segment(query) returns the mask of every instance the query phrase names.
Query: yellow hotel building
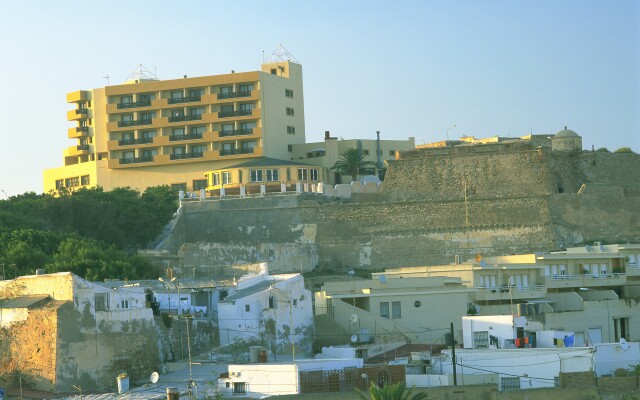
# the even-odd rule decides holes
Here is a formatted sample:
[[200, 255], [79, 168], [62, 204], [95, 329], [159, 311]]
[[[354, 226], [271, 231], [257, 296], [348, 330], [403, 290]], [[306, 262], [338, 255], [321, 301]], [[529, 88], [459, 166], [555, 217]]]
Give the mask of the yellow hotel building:
[[66, 118], [75, 123], [68, 131], [68, 135], [75, 143], [64, 151], [64, 166], [46, 170], [44, 174], [44, 192], [100, 186], [107, 190], [119, 187], [130, 187], [143, 191], [148, 187], [167, 184], [181, 190], [195, 191], [213, 185], [204, 174], [220, 170], [263, 158], [291, 160], [294, 145], [305, 143], [304, 105], [303, 100], [302, 66], [291, 60], [264, 62], [259, 71], [166, 80], [141, 75], [122, 84], [89, 90], [81, 90], [67, 94], [67, 102], [73, 105]]

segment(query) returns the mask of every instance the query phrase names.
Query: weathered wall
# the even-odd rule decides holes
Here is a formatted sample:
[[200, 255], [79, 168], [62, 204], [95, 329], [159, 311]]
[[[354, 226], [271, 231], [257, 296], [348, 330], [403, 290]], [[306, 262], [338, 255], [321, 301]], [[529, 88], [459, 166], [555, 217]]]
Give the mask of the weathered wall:
[[274, 272], [308, 270], [316, 266], [339, 268], [361, 267], [373, 269], [452, 262], [456, 254], [469, 259], [476, 254], [493, 255], [555, 250], [587, 242], [640, 242], [640, 176], [633, 172], [640, 169], [640, 155], [594, 153], [566, 154], [519, 145], [515, 146], [498, 144], [450, 149], [432, 149], [424, 154], [419, 150], [402, 153], [403, 158], [389, 164], [384, 191], [378, 198], [334, 200], [315, 195], [281, 196], [188, 203], [183, 205], [181, 221], [172, 248], [182, 239], [185, 243], [180, 250], [185, 264], [202, 267], [268, 260]]

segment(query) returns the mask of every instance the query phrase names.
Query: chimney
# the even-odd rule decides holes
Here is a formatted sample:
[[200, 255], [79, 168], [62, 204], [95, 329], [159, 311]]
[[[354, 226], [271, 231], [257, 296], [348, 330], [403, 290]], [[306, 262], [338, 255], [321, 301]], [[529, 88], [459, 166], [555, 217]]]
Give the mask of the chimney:
[[326, 130], [328, 131], [325, 131], [325, 140], [328, 139], [332, 138], [330, 136], [330, 131]]

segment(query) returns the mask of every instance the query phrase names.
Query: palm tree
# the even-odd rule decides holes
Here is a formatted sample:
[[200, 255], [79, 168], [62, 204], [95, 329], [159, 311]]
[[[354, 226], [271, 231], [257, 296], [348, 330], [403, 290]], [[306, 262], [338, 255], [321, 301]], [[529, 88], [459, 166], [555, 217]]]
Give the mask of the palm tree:
[[340, 156], [334, 165], [330, 170], [335, 170], [345, 175], [350, 175], [353, 181], [355, 181], [359, 172], [361, 167], [375, 167], [376, 163], [369, 161], [364, 161], [364, 154], [356, 148], [347, 148]]
[[361, 400], [427, 400], [427, 393], [412, 393], [416, 387], [406, 388], [405, 382], [399, 382], [395, 384], [385, 384], [384, 387], [380, 388], [374, 383], [371, 384], [369, 388], [369, 397], [357, 388], [354, 388], [359, 395]]

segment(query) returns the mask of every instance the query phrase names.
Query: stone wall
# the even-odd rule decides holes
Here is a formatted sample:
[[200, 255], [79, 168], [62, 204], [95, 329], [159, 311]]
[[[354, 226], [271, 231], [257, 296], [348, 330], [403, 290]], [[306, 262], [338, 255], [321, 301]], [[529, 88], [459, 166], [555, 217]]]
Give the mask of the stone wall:
[[337, 269], [358, 267], [376, 270], [390, 267], [422, 265], [452, 262], [455, 255], [471, 259], [475, 254], [496, 255], [554, 250], [590, 242], [640, 242], [640, 176], [633, 172], [640, 169], [640, 156], [633, 154], [617, 154], [586, 152], [575, 154], [558, 153], [525, 145], [494, 144], [486, 145], [401, 152], [400, 159], [389, 165], [383, 193], [370, 197], [353, 196], [349, 199], [330, 198], [312, 194], [206, 201], [183, 204], [175, 235], [166, 249], [180, 253], [186, 265], [204, 268], [249, 262], [269, 261], [273, 272], [309, 270], [317, 265]]

